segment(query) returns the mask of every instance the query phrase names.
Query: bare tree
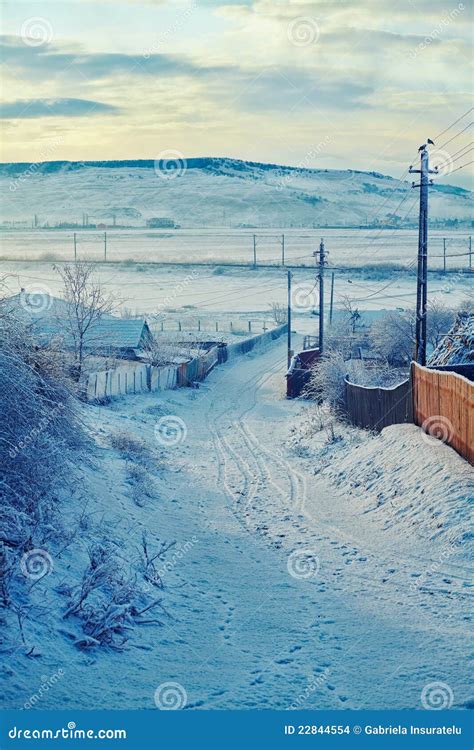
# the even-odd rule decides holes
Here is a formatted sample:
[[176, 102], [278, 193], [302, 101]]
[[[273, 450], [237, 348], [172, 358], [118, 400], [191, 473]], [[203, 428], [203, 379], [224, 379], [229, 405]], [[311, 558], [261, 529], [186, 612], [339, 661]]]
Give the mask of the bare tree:
[[455, 313], [445, 305], [437, 300], [433, 300], [428, 303], [427, 318], [427, 340], [435, 350], [441, 340], [442, 336], [447, 334], [453, 324], [455, 317]]
[[272, 313], [273, 318], [276, 324], [282, 324], [286, 323], [288, 318], [287, 311], [287, 307], [281, 303], [275, 302], [271, 302], [270, 305]]
[[407, 363], [412, 359], [415, 345], [415, 316], [414, 311], [410, 310], [402, 311], [394, 310], [387, 313], [376, 320], [371, 327], [370, 337], [374, 348], [380, 356], [384, 357], [390, 364], [396, 364]]
[[64, 298], [68, 304], [60, 321], [66, 332], [72, 339], [75, 360], [74, 369], [74, 378], [79, 381], [84, 363], [86, 343], [89, 347], [94, 338], [94, 328], [104, 315], [111, 313], [117, 305], [115, 298], [105, 293], [100, 283], [93, 279], [94, 266], [91, 262], [79, 261], [74, 263], [54, 267], [64, 283]]
[[341, 301], [342, 307], [347, 315], [349, 320], [352, 333], [355, 334], [357, 330], [357, 327], [361, 325], [362, 316], [358, 308], [355, 307], [352, 300], [349, 296], [345, 295], [341, 297]]

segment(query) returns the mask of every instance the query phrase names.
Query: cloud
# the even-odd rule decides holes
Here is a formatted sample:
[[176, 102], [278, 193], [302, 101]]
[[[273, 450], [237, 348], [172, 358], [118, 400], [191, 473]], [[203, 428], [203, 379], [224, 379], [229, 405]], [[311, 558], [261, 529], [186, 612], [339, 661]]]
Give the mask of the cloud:
[[216, 66], [205, 66], [194, 62], [185, 56], [161, 54], [144, 48], [142, 52], [135, 55], [123, 53], [87, 53], [80, 50], [67, 51], [58, 45], [47, 43], [34, 47], [25, 45], [20, 37], [2, 36], [0, 44], [0, 51], [4, 64], [14, 72], [36, 79], [42, 79], [46, 76], [86, 79], [92, 81], [120, 75], [145, 76], [149, 74], [169, 77], [180, 76], [202, 77], [221, 74], [229, 69]]
[[120, 112], [119, 108], [105, 103], [83, 99], [67, 98], [61, 98], [59, 99], [41, 99], [19, 100], [8, 102], [0, 103], [0, 118], [5, 119], [30, 119], [44, 117], [79, 117], [105, 113], [116, 114]]

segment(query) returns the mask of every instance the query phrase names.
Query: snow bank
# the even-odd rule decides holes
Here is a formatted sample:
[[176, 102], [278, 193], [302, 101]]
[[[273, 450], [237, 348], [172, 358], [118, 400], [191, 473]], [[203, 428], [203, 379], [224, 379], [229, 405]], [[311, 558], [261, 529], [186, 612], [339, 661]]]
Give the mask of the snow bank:
[[292, 440], [300, 455], [311, 457], [316, 465], [315, 473], [328, 479], [338, 492], [350, 497], [354, 502], [351, 512], [358, 516], [368, 514], [381, 532], [392, 529], [399, 535], [415, 535], [427, 542], [437, 541], [440, 545], [455, 543], [460, 556], [467, 557], [472, 535], [468, 530], [472, 524], [471, 518], [474, 493], [474, 470], [453, 449], [411, 424], [390, 425], [378, 435], [336, 423], [333, 442], [329, 444], [323, 433], [301, 426]]

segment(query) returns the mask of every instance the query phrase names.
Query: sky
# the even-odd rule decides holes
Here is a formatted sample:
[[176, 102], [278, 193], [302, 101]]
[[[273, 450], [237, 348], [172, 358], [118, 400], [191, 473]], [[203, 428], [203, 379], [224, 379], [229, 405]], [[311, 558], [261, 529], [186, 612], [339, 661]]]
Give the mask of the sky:
[[54, 2], [13, 0], [2, 6], [2, 161], [92, 160], [179, 157], [220, 156], [306, 167], [368, 170], [399, 176], [416, 157], [418, 146], [429, 137], [435, 140], [431, 162], [443, 165], [442, 182], [471, 187], [472, 166], [453, 172], [473, 157], [467, 149], [472, 141], [472, 111], [438, 141], [435, 137], [471, 107], [472, 73], [472, 0], [459, 3], [452, 0], [222, 0], [58, 0]]

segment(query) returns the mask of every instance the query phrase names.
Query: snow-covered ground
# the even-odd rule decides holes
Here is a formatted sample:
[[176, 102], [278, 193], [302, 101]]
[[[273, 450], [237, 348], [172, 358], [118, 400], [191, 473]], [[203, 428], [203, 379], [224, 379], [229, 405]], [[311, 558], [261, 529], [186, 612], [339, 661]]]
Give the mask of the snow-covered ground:
[[[335, 266], [360, 267], [367, 265], [383, 266], [391, 263], [403, 268], [414, 262], [417, 252], [417, 229], [367, 229], [293, 228], [284, 226], [280, 228], [252, 229], [221, 228], [206, 229], [154, 230], [136, 229], [132, 230], [108, 228], [107, 232], [94, 230], [72, 229], [39, 230], [31, 229], [2, 229], [0, 233], [0, 257], [4, 260], [73, 260], [75, 247], [77, 256], [99, 262], [104, 260], [105, 243], [108, 262], [118, 263], [185, 263], [254, 264], [254, 234], [256, 239], [255, 252], [257, 264], [280, 265], [282, 258], [282, 239], [284, 235], [284, 259], [287, 264], [314, 267], [313, 251], [318, 250], [321, 236], [324, 238], [329, 264]], [[429, 269], [442, 269], [445, 245], [447, 269], [468, 269], [470, 228], [430, 229], [429, 248]]]
[[[215, 324], [225, 317], [224, 330], [229, 331], [231, 321], [237, 327], [246, 328], [251, 319], [271, 320], [271, 303], [276, 302], [287, 307], [287, 275], [285, 269], [256, 269], [194, 266], [190, 267], [116, 264], [104, 265], [97, 265], [96, 276], [106, 290], [122, 300], [122, 307], [139, 314], [148, 315], [159, 313], [164, 319], [164, 331], [177, 331], [179, 320], [190, 319], [190, 330], [197, 330], [200, 319], [203, 331], [215, 332]], [[344, 272], [336, 270], [334, 280], [334, 310], [342, 308], [344, 298], [350, 297], [355, 307], [364, 312], [362, 322], [370, 322], [382, 309], [413, 308], [416, 300], [416, 276], [400, 272], [377, 274], [372, 271]], [[62, 293], [60, 278], [53, 268], [53, 263], [4, 262], [2, 268], [7, 286], [14, 295], [23, 287], [29, 292], [40, 291], [59, 297]], [[317, 333], [317, 320], [310, 314], [318, 305], [318, 292], [315, 268], [294, 270], [292, 281], [292, 300], [293, 314], [296, 328], [305, 333]], [[449, 307], [456, 307], [473, 294], [472, 281], [467, 274], [429, 275], [428, 285], [430, 300], [437, 300]], [[326, 312], [329, 313], [330, 277], [328, 270], [326, 286]]]
[[[305, 405], [284, 399], [285, 342], [279, 340], [263, 351], [232, 359], [215, 370], [200, 388], [136, 396], [101, 407], [83, 406], [82, 415], [97, 443], [93, 460], [82, 466], [82, 479], [72, 496], [62, 499], [66, 524], [78, 528], [70, 543], [51, 550], [52, 573], [32, 586], [31, 598], [42, 614], [24, 619], [25, 641], [12, 662], [9, 654], [4, 699], [5, 707], [22, 707], [48, 678], [64, 671], [34, 704], [40, 708], [154, 708], [156, 687], [168, 682], [179, 683], [179, 696], [187, 695], [187, 708], [419, 708], [422, 689], [439, 680], [452, 690], [454, 707], [465, 706], [470, 698], [465, 653], [468, 619], [467, 545], [455, 543], [467, 521], [470, 469], [447, 446], [430, 445], [415, 427], [392, 428], [378, 437], [363, 436], [325, 447], [323, 435], [301, 434], [298, 426], [311, 418]], [[153, 598], [158, 590], [144, 581], [139, 549], [144, 530], [154, 548], [162, 541], [176, 541], [159, 570], [165, 587], [157, 592], [168, 614], [149, 612], [163, 624], [136, 624], [122, 653], [103, 648], [79, 649], [72, 644], [82, 636], [77, 618], [60, 619], [66, 607], [64, 593], [85, 567], [89, 545], [108, 537], [121, 564], [135, 572], [136, 584]], [[142, 440], [153, 458], [145, 463], [147, 494], [134, 503], [129, 462], [110, 437], [124, 432]], [[377, 469], [387, 459], [387, 480], [377, 477]], [[159, 427], [171, 418], [175, 429], [168, 432]], [[24, 655], [32, 645], [37, 659]]]

